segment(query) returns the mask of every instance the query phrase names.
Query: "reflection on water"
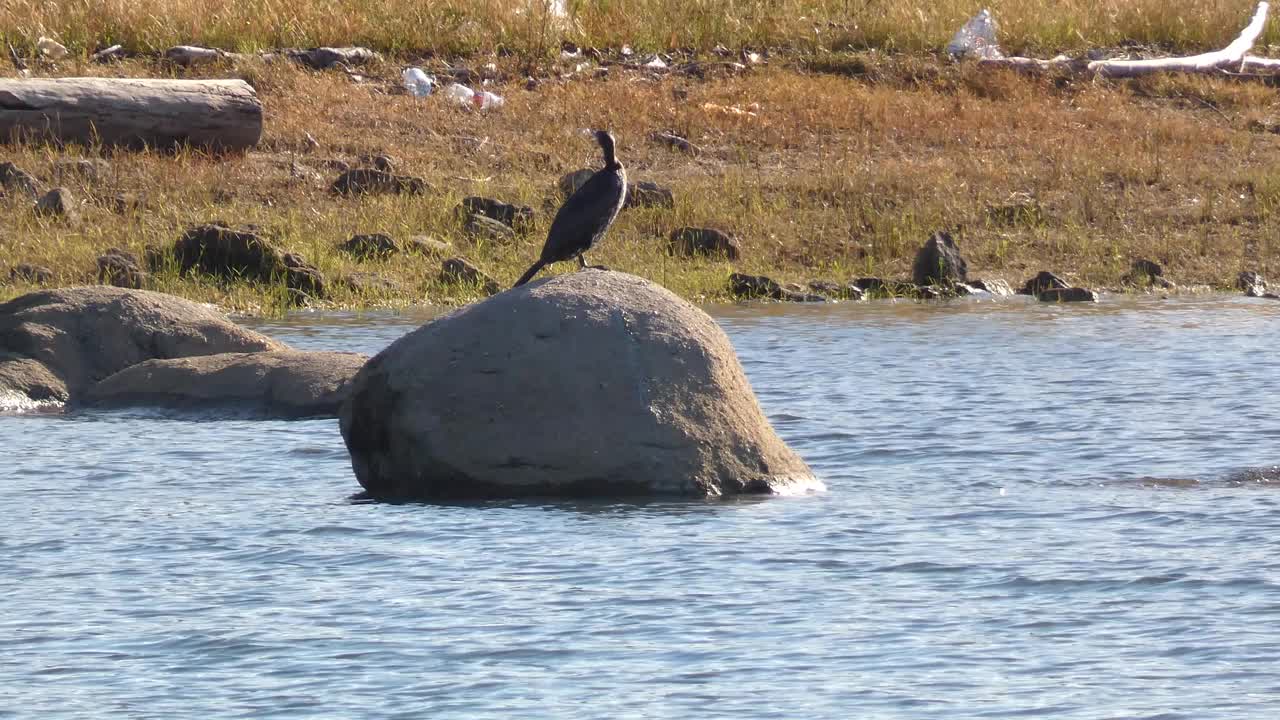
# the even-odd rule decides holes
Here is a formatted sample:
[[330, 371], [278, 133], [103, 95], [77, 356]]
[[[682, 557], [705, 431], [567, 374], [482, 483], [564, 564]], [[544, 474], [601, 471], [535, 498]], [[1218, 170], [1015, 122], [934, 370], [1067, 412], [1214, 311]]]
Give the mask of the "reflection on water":
[[[1278, 562], [1280, 413], [1270, 395], [1277, 379], [1274, 347], [1280, 304], [1217, 297], [1168, 300], [1111, 298], [1096, 306], [1047, 306], [1016, 299], [997, 302], [715, 307], [774, 425], [827, 482], [829, 492], [802, 497], [711, 502], [519, 501], [425, 505], [360, 502], [335, 422], [178, 418], [143, 411], [0, 417], [0, 447], [6, 448], [0, 531], [0, 717], [604, 717], [845, 718], [849, 717], [1262, 718], [1280, 708]], [[252, 325], [299, 347], [375, 352], [430, 315], [302, 314]]]

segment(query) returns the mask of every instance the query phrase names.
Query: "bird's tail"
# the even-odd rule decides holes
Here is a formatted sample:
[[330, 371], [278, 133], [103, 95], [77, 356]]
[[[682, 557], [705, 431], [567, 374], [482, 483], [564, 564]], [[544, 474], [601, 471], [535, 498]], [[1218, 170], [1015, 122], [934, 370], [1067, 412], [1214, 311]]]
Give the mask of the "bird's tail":
[[513, 286], [513, 288], [521, 286], [531, 280], [546, 264], [543, 260], [540, 259], [532, 265], [529, 269]]

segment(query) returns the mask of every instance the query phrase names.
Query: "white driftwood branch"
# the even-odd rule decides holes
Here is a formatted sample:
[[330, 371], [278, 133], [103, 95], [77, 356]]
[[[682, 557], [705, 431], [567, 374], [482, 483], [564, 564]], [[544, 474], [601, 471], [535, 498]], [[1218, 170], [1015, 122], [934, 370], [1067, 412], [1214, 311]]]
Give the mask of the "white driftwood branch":
[[75, 142], [89, 145], [170, 147], [183, 144], [218, 150], [247, 150], [257, 145], [263, 130], [263, 108], [253, 88], [242, 80], [185, 80], [90, 78], [67, 78], [59, 79], [0, 79], [0, 140], [36, 138], [60, 142]]
[[1090, 62], [1087, 67], [1088, 71], [1111, 77], [1130, 77], [1166, 71], [1191, 72], [1204, 72], [1241, 65], [1246, 55], [1262, 32], [1266, 22], [1269, 2], [1260, 2], [1252, 20], [1236, 40], [1222, 50], [1188, 57], [1141, 60], [1106, 60]]
[[1084, 70], [1088, 64], [1086, 60], [1071, 58], [1061, 55], [1049, 60], [1044, 60], [1022, 57], [1012, 57], [985, 59], [979, 61], [979, 67], [998, 68], [1006, 68], [1029, 73], [1037, 72], [1056, 71], [1079, 72]]
[[1280, 71], [1280, 59], [1270, 58], [1264, 58], [1253, 56], [1246, 56], [1243, 60], [1241, 69], [1244, 71], [1260, 71], [1273, 72]]
[[229, 54], [217, 49], [194, 46], [181, 45], [170, 48], [164, 52], [164, 58], [169, 61], [182, 66], [190, 66], [213, 62]]

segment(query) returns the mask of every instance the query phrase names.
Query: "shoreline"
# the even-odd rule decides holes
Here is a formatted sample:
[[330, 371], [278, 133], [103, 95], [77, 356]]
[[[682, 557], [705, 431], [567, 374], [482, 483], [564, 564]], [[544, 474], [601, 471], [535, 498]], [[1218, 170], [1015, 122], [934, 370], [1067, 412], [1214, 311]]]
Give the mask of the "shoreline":
[[[767, 277], [805, 289], [812, 280], [843, 285], [860, 277], [908, 278], [916, 249], [935, 231], [952, 231], [973, 275], [1018, 285], [1042, 270], [1060, 273], [1075, 286], [1114, 289], [1137, 259], [1159, 262], [1174, 282], [1227, 291], [1243, 270], [1267, 274], [1280, 256], [1272, 237], [1279, 229], [1280, 185], [1270, 170], [1280, 158], [1279, 104], [1269, 88], [1201, 77], [1173, 76], [1093, 83], [940, 63], [928, 56], [845, 53], [803, 65], [781, 58], [703, 77], [597, 63], [531, 84], [520, 82], [517, 58], [494, 58], [494, 70], [463, 68], [496, 76], [486, 88], [506, 97], [504, 108], [479, 113], [450, 105], [441, 94], [412, 98], [400, 88], [400, 67], [382, 59], [360, 67], [358, 80], [342, 70], [314, 71], [288, 63], [222, 63], [176, 71], [151, 61], [65, 64], [44, 75], [240, 77], [255, 87], [265, 109], [265, 135], [256, 150], [219, 159], [195, 152], [137, 153], [12, 144], [7, 159], [34, 178], [41, 192], [65, 186], [77, 218], [39, 217], [30, 209], [35, 197], [9, 189], [0, 206], [0, 301], [37, 287], [9, 278], [21, 262], [46, 267], [54, 287], [97, 282], [99, 257], [117, 247], [149, 273], [143, 287], [254, 314], [278, 314], [299, 302], [285, 286], [182, 276], [166, 254], [189, 229], [211, 222], [258, 233], [285, 254], [297, 254], [326, 279], [326, 293], [312, 304], [329, 309], [456, 305], [484, 297], [483, 284], [442, 277], [442, 261], [462, 257], [504, 289], [534, 260], [562, 195], [556, 185], [577, 169], [598, 167], [597, 150], [578, 133], [582, 127], [610, 127], [619, 137], [619, 151], [633, 182], [648, 182], [670, 191], [670, 201], [627, 209], [591, 260], [653, 280], [693, 302], [729, 301], [731, 273]], [[422, 182], [422, 193], [346, 197], [330, 191], [342, 171], [380, 164]], [[470, 227], [458, 207], [471, 196], [527, 207], [534, 219], [522, 228]], [[736, 243], [737, 257], [669, 255], [673, 234], [684, 228], [719, 229]], [[339, 247], [358, 235], [381, 235], [422, 250], [361, 257]], [[658, 138], [662, 133], [688, 140], [693, 152]], [[149, 248], [162, 259], [145, 268]]]

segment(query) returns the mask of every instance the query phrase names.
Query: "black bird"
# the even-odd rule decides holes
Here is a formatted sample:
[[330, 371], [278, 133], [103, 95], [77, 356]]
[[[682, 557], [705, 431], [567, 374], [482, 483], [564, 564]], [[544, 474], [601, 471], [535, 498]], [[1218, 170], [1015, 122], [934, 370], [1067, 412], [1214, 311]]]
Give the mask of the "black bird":
[[595, 173], [571, 195], [555, 216], [539, 259], [512, 287], [517, 287], [529, 281], [544, 267], [552, 263], [577, 258], [582, 269], [588, 267], [583, 256], [606, 232], [617, 216], [626, 199], [627, 185], [625, 169], [615, 156], [614, 138], [607, 130], [597, 130], [593, 133], [603, 152], [605, 167]]

